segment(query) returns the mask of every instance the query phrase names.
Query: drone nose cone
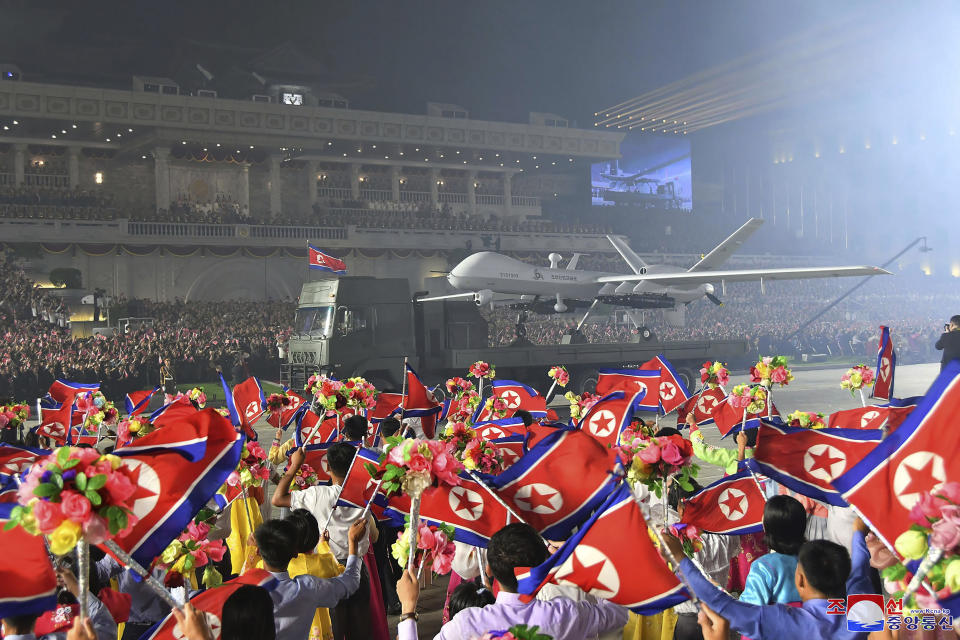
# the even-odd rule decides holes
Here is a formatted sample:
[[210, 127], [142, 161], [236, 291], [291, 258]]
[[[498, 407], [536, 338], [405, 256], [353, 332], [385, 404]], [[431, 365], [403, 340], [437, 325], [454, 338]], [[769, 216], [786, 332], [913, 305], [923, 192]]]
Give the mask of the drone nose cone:
[[715, 286], [709, 283], [707, 283], [703, 285], [704, 287], [704, 292], [707, 294], [714, 294], [715, 292]]

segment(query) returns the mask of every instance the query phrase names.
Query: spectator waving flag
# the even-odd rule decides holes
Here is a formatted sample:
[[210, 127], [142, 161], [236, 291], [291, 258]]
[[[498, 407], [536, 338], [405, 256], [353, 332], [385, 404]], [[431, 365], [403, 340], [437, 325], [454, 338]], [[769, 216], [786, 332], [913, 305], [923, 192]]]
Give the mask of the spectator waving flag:
[[619, 445], [619, 436], [632, 422], [636, 406], [643, 401], [645, 390], [639, 390], [629, 396], [623, 391], [615, 391], [605, 396], [592, 406], [577, 426], [580, 430], [589, 434], [605, 447], [613, 447]]
[[836, 506], [844, 507], [848, 505], [831, 483], [845, 471], [851, 468], [873, 449], [882, 438], [881, 430], [839, 429], [815, 429], [797, 428], [763, 423], [759, 428], [757, 442], [752, 459], [747, 460], [747, 465], [756, 472], [766, 475], [785, 487], [808, 497]]
[[622, 391], [626, 394], [631, 395], [643, 390], [646, 394], [641, 396], [635, 408], [639, 410], [658, 411], [660, 406], [658, 390], [660, 386], [660, 371], [656, 369], [599, 369], [596, 390], [597, 395], [605, 396], [615, 391]]
[[7, 561], [0, 563], [0, 619], [31, 614], [39, 614], [55, 608], [57, 604], [56, 590], [57, 580], [43, 537], [32, 535], [21, 527], [15, 527], [9, 530], [4, 529], [10, 518], [10, 514], [15, 504], [0, 504], [0, 545]]
[[132, 445], [115, 450], [137, 478], [137, 489], [134, 495], [133, 511], [139, 521], [126, 536], [116, 538], [116, 542], [144, 566], [148, 566], [187, 525], [200, 509], [213, 497], [239, 462], [244, 439], [228, 421], [213, 409], [205, 409], [178, 421], [170, 423], [136, 440]]
[[960, 459], [954, 453], [960, 449], [960, 431], [956, 427], [956, 416], [960, 414], [960, 362], [954, 361], [946, 365], [918, 406], [897, 429], [883, 440], [855, 466], [832, 482], [842, 494], [844, 499], [856, 509], [891, 549], [895, 539], [910, 525], [909, 512], [923, 496], [947, 482], [960, 482]]
[[[444, 485], [426, 490], [423, 494], [420, 507], [420, 517], [431, 524], [446, 523], [455, 528], [454, 540], [475, 546], [486, 548], [490, 537], [511, 521], [508, 510], [496, 500], [490, 488], [484, 484], [485, 478], [478, 473], [475, 479], [466, 473], [460, 473], [460, 485], [454, 486]], [[388, 509], [398, 524], [410, 510], [410, 498], [403, 493], [390, 497]]]
[[308, 259], [309, 268], [333, 273], [339, 276], [347, 274], [347, 268], [344, 262], [322, 251], [308, 243]]
[[[518, 590], [522, 602], [531, 602], [545, 584], [574, 584], [586, 593], [624, 606], [641, 615], [653, 615], [688, 599], [679, 580], [663, 561], [648, 535], [648, 526], [628, 486], [622, 482], [584, 525], [541, 565], [518, 573]], [[632, 540], [628, 545], [623, 540]]]
[[[243, 427], [245, 431], [253, 431], [253, 426], [265, 411], [265, 397], [259, 380], [255, 377], [250, 377], [234, 386], [232, 393], [234, 405], [238, 413]], [[248, 437], [255, 438], [248, 433]]]
[[712, 533], [730, 535], [739, 535], [763, 531], [763, 514], [766, 502], [757, 482], [748, 470], [744, 470], [723, 478], [704, 488], [685, 501], [681, 523], [695, 526], [701, 530]]
[[146, 410], [152, 397], [162, 387], [158, 386], [151, 390], [132, 391], [127, 393], [124, 400], [126, 413], [130, 416], [134, 416], [139, 414]]
[[492, 486], [517, 514], [549, 539], [565, 539], [588, 518], [614, 488], [616, 480], [612, 475], [616, 454], [587, 433], [579, 430], [558, 430], [547, 436], [511, 467], [492, 479]]
[[896, 355], [888, 326], [880, 326], [881, 334], [878, 352], [876, 373], [874, 377], [875, 381], [871, 397], [889, 401], [893, 398], [894, 388], [894, 378], [896, 362]]
[[680, 376], [666, 358], [661, 354], [640, 366], [640, 370], [658, 370], [660, 375], [659, 396], [659, 404], [661, 413], [665, 415], [685, 405], [690, 398], [690, 394]]
[[[247, 571], [242, 575], [215, 588], [208, 589], [191, 598], [189, 602], [196, 609], [203, 612], [214, 638], [220, 638], [221, 623], [223, 606], [227, 599], [242, 586], [247, 585], [259, 586], [270, 592], [277, 586], [278, 580], [268, 571], [261, 569], [252, 569]], [[140, 640], [181, 640], [186, 636], [180, 628], [174, 615], [170, 613], [160, 622], [142, 636]]]

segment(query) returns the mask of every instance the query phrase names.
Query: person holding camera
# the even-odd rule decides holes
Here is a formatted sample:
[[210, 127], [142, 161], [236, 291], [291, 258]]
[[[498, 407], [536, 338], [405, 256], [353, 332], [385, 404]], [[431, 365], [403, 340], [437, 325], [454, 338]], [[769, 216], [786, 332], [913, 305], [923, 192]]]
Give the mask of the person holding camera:
[[943, 351], [941, 362], [941, 372], [949, 361], [960, 359], [960, 315], [955, 315], [950, 318], [950, 323], [944, 326], [944, 332], [936, 343], [934, 348]]

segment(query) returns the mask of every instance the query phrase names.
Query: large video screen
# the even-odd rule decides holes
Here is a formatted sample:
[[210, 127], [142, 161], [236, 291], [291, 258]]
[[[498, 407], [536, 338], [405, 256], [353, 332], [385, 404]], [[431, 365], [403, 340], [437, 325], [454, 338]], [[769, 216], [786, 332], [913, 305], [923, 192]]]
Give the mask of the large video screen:
[[692, 208], [691, 154], [689, 140], [683, 137], [661, 137], [638, 133], [629, 135], [620, 146], [622, 158], [593, 164], [591, 170], [592, 204], [599, 206], [627, 206], [645, 209], [675, 210]]

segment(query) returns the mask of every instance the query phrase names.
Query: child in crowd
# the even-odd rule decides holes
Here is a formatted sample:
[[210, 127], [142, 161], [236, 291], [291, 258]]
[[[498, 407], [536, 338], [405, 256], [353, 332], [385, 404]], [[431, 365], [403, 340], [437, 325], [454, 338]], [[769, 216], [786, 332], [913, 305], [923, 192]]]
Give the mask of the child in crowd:
[[789, 496], [779, 495], [769, 499], [764, 509], [763, 522], [765, 543], [769, 547], [770, 552], [754, 560], [747, 576], [744, 589], [740, 597], [741, 601], [759, 605], [779, 603], [783, 604], [800, 603], [800, 598], [794, 583], [797, 564], [797, 554], [805, 541], [806, 511], [799, 501]]

